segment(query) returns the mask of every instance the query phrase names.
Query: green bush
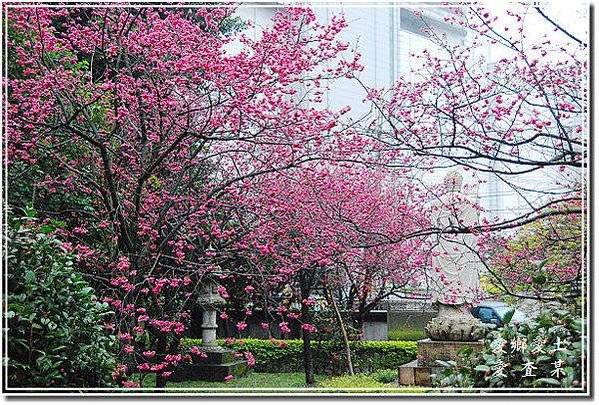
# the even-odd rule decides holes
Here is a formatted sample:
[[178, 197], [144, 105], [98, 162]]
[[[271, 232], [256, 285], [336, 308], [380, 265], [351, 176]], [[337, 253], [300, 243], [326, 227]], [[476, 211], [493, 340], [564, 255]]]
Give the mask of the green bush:
[[380, 383], [390, 383], [394, 382], [398, 380], [398, 370], [396, 369], [383, 369], [385, 370], [380, 370], [370, 374], [370, 376]]
[[[572, 388], [581, 389], [585, 383], [581, 381], [585, 354], [581, 332], [582, 328], [581, 320], [566, 310], [544, 311], [533, 321], [517, 325], [509, 324], [487, 335], [484, 348], [480, 354], [473, 356], [471, 350], [462, 352], [465, 361], [463, 366], [456, 365], [456, 362], [444, 362], [445, 372], [432, 380], [435, 385], [443, 387], [491, 387]], [[561, 371], [555, 371], [559, 363]]]
[[8, 248], [4, 255], [8, 265], [8, 307], [6, 313], [8, 356], [6, 363], [8, 367], [7, 387], [89, 387], [108, 386], [112, 383], [111, 374], [115, 366], [111, 353], [115, 338], [106, 335], [103, 328], [104, 317], [109, 314], [107, 305], [97, 301], [92, 289], [73, 268], [73, 257], [65, 253], [57, 239], [43, 232], [48, 230], [40, 227], [38, 233], [31, 219], [27, 218], [16, 222], [8, 231]]
[[[217, 341], [220, 345], [235, 350], [252, 352], [256, 361], [255, 370], [261, 372], [303, 372], [303, 344], [301, 340], [289, 340], [272, 342], [264, 339], [244, 339], [226, 344], [224, 340]], [[388, 369], [396, 369], [401, 365], [415, 359], [417, 352], [416, 342], [388, 341], [350, 341], [353, 362], [356, 372], [369, 373], [377, 370]], [[315, 369], [316, 373], [336, 375], [346, 373], [345, 351], [342, 342], [330, 341], [312, 342]], [[183, 343], [187, 346], [201, 345], [201, 339], [185, 339]], [[279, 347], [279, 342], [284, 342], [284, 347]]]

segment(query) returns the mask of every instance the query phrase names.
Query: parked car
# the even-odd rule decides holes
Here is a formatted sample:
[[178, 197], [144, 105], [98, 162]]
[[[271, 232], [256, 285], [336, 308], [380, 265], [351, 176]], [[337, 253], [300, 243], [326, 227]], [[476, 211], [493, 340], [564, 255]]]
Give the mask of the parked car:
[[471, 314], [475, 317], [479, 319], [484, 323], [497, 325], [495, 327], [500, 327], [504, 325], [503, 320], [506, 314], [513, 309], [515, 310], [510, 322], [517, 323], [525, 322], [530, 319], [526, 314], [519, 310], [512, 308], [502, 301], [485, 301], [478, 304], [471, 309]]

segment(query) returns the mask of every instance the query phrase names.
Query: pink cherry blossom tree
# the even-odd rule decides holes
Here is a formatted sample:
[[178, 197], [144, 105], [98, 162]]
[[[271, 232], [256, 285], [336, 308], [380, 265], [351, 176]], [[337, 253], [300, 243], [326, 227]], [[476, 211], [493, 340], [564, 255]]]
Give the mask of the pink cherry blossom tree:
[[[286, 170], [320, 158], [318, 146], [336, 130], [338, 114], [304, 105], [321, 97], [321, 80], [342, 76], [359, 67], [354, 57], [338, 58], [348, 47], [335, 38], [346, 22], [337, 16], [327, 25], [318, 24], [312, 11], [302, 8], [289, 8], [277, 13], [257, 41], [234, 29], [233, 8], [175, 8], [114, 6], [87, 8], [51, 7], [9, 8], [7, 15], [10, 25], [9, 47], [13, 64], [6, 86], [8, 127], [5, 148], [10, 181], [32, 184], [32, 202], [44, 221], [54, 221], [66, 246], [78, 255], [79, 265], [116, 311], [115, 322], [105, 326], [121, 339], [120, 363], [112, 377], [123, 386], [135, 386], [129, 375], [155, 373], [157, 386], [162, 386], [177, 365], [192, 358], [179, 352], [178, 343], [189, 322], [189, 309], [203, 279], [209, 272], [222, 271], [243, 236], [236, 231], [242, 220], [232, 206], [245, 180]], [[301, 97], [296, 96], [300, 87], [310, 87]]]
[[[361, 329], [364, 318], [383, 299], [398, 293], [407, 286], [416, 284], [424, 278], [424, 270], [429, 263], [428, 244], [423, 238], [403, 238], [418, 229], [429, 227], [426, 204], [425, 193], [416, 187], [407, 174], [353, 163], [322, 161], [293, 170], [264, 176], [248, 189], [247, 202], [239, 205], [248, 207], [251, 214], [245, 216], [248, 229], [248, 268], [254, 275], [255, 289], [264, 290], [263, 294], [268, 294], [268, 286], [280, 293], [280, 285], [286, 286], [287, 294], [284, 298], [288, 305], [278, 308], [280, 319], [276, 321], [283, 332], [288, 331], [291, 321], [298, 321], [302, 328], [307, 384], [314, 384], [310, 345], [311, 334], [317, 331], [312, 319], [313, 313], [312, 306], [318, 302], [334, 300], [329, 309], [342, 308], [353, 318], [357, 327]], [[341, 321], [340, 328], [344, 330], [344, 320], [332, 318], [334, 323]]]
[[[586, 38], [578, 36], [559, 23], [559, 16], [551, 16], [549, 10], [529, 4], [489, 7], [475, 4], [449, 7], [450, 13], [443, 21], [467, 33], [463, 43], [451, 42], [438, 27], [433, 27], [422, 11], [416, 11], [425, 32], [436, 46], [411, 56], [417, 67], [389, 89], [372, 89], [364, 86], [380, 118], [362, 132], [380, 142], [387, 149], [394, 149], [410, 155], [412, 166], [427, 170], [457, 168], [473, 176], [475, 183], [483, 184], [491, 174], [524, 208], [500, 218], [484, 215], [480, 226], [469, 229], [458, 226], [443, 230], [436, 229], [422, 230], [431, 233], [476, 233], [488, 241], [499, 232], [509, 232], [525, 225], [576, 215], [581, 229], [583, 216], [587, 211], [583, 196], [586, 192], [583, 180], [587, 165], [588, 79], [588, 46]], [[489, 263], [487, 254], [482, 250], [480, 257]]]

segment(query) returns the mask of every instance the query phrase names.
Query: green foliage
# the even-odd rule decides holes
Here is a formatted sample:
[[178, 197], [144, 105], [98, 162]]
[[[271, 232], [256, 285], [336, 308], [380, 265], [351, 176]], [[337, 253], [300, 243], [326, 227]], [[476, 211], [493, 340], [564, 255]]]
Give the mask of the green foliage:
[[354, 360], [354, 366], [357, 371], [366, 372], [372, 372], [378, 370], [395, 368], [396, 370], [399, 366], [415, 359], [417, 354], [417, 347], [416, 342], [408, 341], [358, 341], [352, 342], [352, 357]]
[[385, 370], [380, 370], [370, 374], [370, 376], [380, 383], [390, 383], [394, 382], [398, 380], [398, 370], [396, 369], [383, 369]]
[[[462, 353], [464, 360], [463, 367], [453, 362], [440, 362], [446, 369], [442, 374], [433, 379], [435, 385], [446, 387], [514, 387], [527, 388], [554, 387], [581, 389], [582, 368], [585, 363], [585, 353], [583, 343], [581, 321], [568, 311], [562, 310], [543, 311], [534, 321], [517, 325], [509, 324], [487, 335], [483, 351], [476, 356], [472, 356], [472, 350]], [[556, 371], [558, 364], [561, 371]]]
[[[231, 343], [226, 343], [222, 340], [217, 341], [221, 345], [235, 350], [252, 352], [256, 361], [255, 370], [261, 372], [299, 372], [303, 370], [303, 344], [301, 340], [289, 340], [272, 342], [268, 340], [258, 339], [245, 339]], [[383, 369], [397, 369], [400, 365], [415, 359], [417, 352], [416, 342], [386, 341], [350, 341], [355, 371], [367, 373]], [[343, 374], [346, 370], [346, 364], [343, 343], [336, 341], [317, 341], [312, 343], [315, 372], [323, 374]], [[186, 339], [183, 343], [187, 346], [201, 345], [201, 339]], [[284, 342], [284, 347], [279, 347], [279, 342]]]
[[[580, 271], [582, 264], [582, 216], [577, 214], [551, 216], [523, 226], [514, 236], [498, 246], [492, 254], [490, 262], [492, 274], [485, 277], [482, 284], [490, 294], [517, 292], [548, 299], [557, 300], [570, 304], [570, 297], [580, 295], [580, 285], [582, 281], [582, 275]], [[577, 207], [563, 206], [564, 209]]]
[[8, 265], [8, 307], [5, 315], [8, 328], [7, 338], [8, 350], [8, 387], [86, 387], [109, 386], [114, 365], [112, 354], [115, 337], [107, 336], [102, 327], [102, 322], [109, 313], [107, 304], [98, 302], [93, 290], [83, 278], [73, 269], [73, 257], [65, 253], [60, 246], [60, 241], [39, 229], [31, 218], [25, 218], [14, 222], [8, 231], [8, 248], [4, 255]]
[[231, 36], [236, 33], [245, 30], [249, 25], [239, 17], [233, 16], [228, 16], [222, 20], [219, 27], [220, 33], [227, 37]]

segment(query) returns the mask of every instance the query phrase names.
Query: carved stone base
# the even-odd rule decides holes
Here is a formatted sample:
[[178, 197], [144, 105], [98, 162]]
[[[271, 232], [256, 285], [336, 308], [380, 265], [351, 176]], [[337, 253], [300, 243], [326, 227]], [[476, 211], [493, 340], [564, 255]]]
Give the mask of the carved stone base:
[[477, 341], [484, 336], [484, 325], [478, 319], [472, 318], [442, 317], [435, 317], [425, 326], [425, 332], [430, 339], [436, 341], [456, 341], [458, 342]]
[[223, 349], [210, 351], [204, 349], [208, 357], [200, 359], [192, 364], [186, 364], [180, 365], [170, 377], [170, 381], [200, 380], [205, 381], [224, 381], [225, 376], [232, 375], [237, 378], [244, 375], [248, 372], [249, 368], [246, 360], [238, 358], [234, 355], [232, 351]]
[[458, 306], [439, 304], [439, 314], [428, 323], [425, 328], [425, 332], [430, 339], [436, 341], [456, 341], [460, 342], [473, 341], [477, 341], [484, 337], [485, 328], [482, 322], [472, 316], [465, 306]]

